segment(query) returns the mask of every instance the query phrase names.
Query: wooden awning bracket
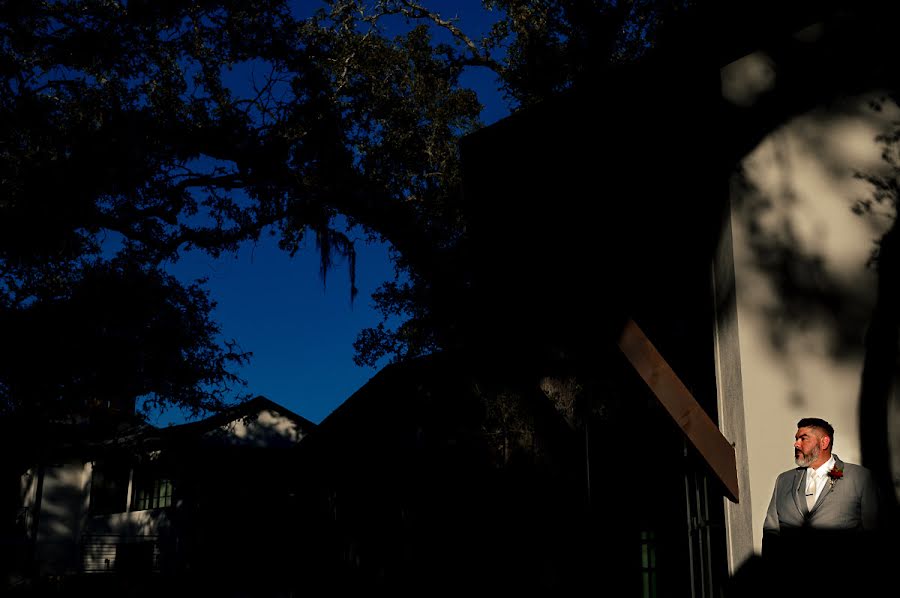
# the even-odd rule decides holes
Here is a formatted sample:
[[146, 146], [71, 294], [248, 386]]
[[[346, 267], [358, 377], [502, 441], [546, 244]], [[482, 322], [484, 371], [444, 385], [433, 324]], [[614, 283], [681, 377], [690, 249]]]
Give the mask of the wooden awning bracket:
[[735, 448], [725, 437], [644, 333], [633, 320], [628, 320], [619, 339], [619, 347], [632, 365], [702, 457], [725, 488], [727, 497], [737, 504], [739, 495]]

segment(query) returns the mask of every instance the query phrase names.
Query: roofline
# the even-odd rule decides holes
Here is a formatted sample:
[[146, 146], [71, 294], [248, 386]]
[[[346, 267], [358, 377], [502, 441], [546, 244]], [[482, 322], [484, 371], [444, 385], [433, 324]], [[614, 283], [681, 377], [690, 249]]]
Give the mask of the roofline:
[[313, 429], [319, 425], [262, 395], [257, 395], [256, 397], [232, 406], [201, 420], [160, 428], [160, 432], [165, 434], [172, 433], [178, 434], [188, 432], [212, 429], [241, 417], [249, 415], [264, 408], [271, 409], [303, 426]]
[[344, 416], [342, 415], [351, 409], [353, 405], [370, 392], [371, 388], [376, 385], [384, 378], [393, 375], [394, 370], [402, 370], [412, 366], [410, 364], [430, 361], [436, 359], [445, 354], [444, 350], [413, 358], [406, 361], [389, 363], [380, 369], [366, 382], [350, 395], [333, 410], [320, 422], [319, 426], [331, 427]]

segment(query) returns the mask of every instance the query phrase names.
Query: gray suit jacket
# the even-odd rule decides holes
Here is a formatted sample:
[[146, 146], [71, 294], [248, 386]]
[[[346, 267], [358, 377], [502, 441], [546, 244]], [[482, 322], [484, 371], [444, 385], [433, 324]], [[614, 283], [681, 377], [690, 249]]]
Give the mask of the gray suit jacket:
[[794, 528], [812, 528], [817, 530], [850, 531], [864, 531], [875, 530], [878, 524], [879, 507], [877, 489], [870, 471], [863, 467], [843, 462], [834, 454], [836, 465], [843, 467], [844, 476], [824, 488], [811, 510], [807, 509], [805, 497], [806, 468], [798, 468], [779, 474], [764, 524], [764, 535], [779, 534], [786, 530]]

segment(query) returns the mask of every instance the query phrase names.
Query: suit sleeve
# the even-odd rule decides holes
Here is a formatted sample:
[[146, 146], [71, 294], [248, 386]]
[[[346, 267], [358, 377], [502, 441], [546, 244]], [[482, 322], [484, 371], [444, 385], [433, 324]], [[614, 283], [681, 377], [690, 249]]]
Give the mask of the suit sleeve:
[[777, 510], [777, 494], [778, 484], [776, 480], [775, 488], [767, 512], [763, 527], [762, 548], [762, 555], [767, 558], [774, 559], [778, 559], [780, 551], [780, 525]]
[[777, 480], [767, 512], [763, 528], [764, 535], [779, 534], [780, 530], [780, 525], [777, 510], [777, 496], [778, 482]]

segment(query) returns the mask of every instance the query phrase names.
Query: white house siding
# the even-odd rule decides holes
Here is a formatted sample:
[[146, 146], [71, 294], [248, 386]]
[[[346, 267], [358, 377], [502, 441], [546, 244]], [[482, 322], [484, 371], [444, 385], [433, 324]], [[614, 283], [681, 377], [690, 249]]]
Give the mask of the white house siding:
[[[116, 543], [150, 541], [158, 544], [160, 538], [170, 533], [171, 524], [164, 508], [92, 516], [89, 511], [92, 463], [77, 461], [50, 465], [30, 470], [21, 479], [23, 510], [31, 527], [37, 517], [35, 531], [35, 555], [39, 575], [60, 575], [86, 571], [102, 571], [115, 567]], [[40, 487], [40, 500], [37, 495]]]
[[168, 532], [170, 527], [170, 522], [164, 509], [147, 509], [149, 510], [134, 511], [101, 516], [91, 516], [84, 532], [96, 535], [110, 535], [134, 537], [147, 536], [154, 536]]
[[37, 475], [42, 479], [36, 482], [41, 488], [35, 548], [35, 558], [38, 565], [38, 573], [42, 575], [57, 575], [79, 571], [78, 547], [85, 509], [88, 498], [88, 487], [87, 483], [90, 478], [90, 465], [80, 461], [43, 466], [43, 472]]
[[160, 553], [160, 543], [171, 534], [171, 523], [165, 509], [150, 509], [108, 515], [88, 517], [82, 540], [82, 551], [81, 562], [82, 570], [86, 572], [102, 572], [112, 570], [116, 567], [116, 545], [126, 543], [149, 542], [153, 544], [154, 559], [158, 558]]
[[37, 466], [33, 466], [24, 472], [20, 479], [19, 497], [21, 507], [17, 517], [17, 523], [24, 531], [26, 536], [29, 540], [33, 539], [36, 531], [34, 525], [35, 520], [37, 491], [39, 475]]
[[868, 264], [878, 240], [894, 221], [892, 206], [876, 206], [873, 212], [858, 214], [852, 210], [858, 200], [872, 197], [870, 185], [854, 175], [858, 172], [880, 173], [886, 166], [876, 135], [887, 132], [900, 113], [896, 105], [880, 102], [882, 95], [875, 92], [829, 104], [799, 116], [768, 135], [742, 162], [732, 178], [730, 224], [733, 233], [734, 307], [728, 335], [739, 350], [740, 376], [746, 435], [746, 461], [741, 465], [748, 475], [754, 550], [761, 549], [762, 524], [777, 474], [794, 466], [792, 445], [798, 419], [810, 416], [825, 418], [835, 427], [835, 452], [847, 461], [860, 463], [858, 408], [864, 353], [863, 340], [875, 300], [876, 274]]
[[224, 444], [236, 446], [277, 447], [286, 447], [298, 443], [304, 436], [304, 432], [294, 420], [270, 409], [264, 409], [249, 418], [242, 418], [236, 419], [206, 434], [207, 439], [220, 441]]

